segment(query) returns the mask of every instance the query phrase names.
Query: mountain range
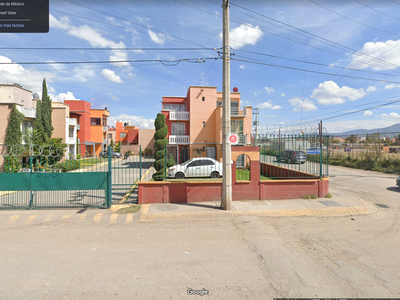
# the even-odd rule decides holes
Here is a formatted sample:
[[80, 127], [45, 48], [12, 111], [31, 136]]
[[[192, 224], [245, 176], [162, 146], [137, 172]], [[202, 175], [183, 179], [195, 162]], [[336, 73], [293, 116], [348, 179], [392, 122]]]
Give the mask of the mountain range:
[[333, 136], [348, 136], [353, 134], [354, 135], [364, 135], [368, 134], [370, 135], [375, 133], [384, 134], [387, 136], [397, 136], [400, 132], [400, 123], [398, 123], [387, 127], [381, 128], [372, 129], [368, 130], [364, 129], [360, 129], [352, 130], [340, 133], [328, 133], [328, 135]]

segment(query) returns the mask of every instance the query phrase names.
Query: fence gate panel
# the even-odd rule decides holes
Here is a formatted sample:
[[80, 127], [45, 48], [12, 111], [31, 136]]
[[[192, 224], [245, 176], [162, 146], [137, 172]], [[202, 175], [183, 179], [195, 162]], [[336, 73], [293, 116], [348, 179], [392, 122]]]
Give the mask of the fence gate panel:
[[112, 194], [111, 198], [112, 200], [112, 204], [120, 204], [124, 203], [137, 204], [137, 183], [140, 181], [150, 181], [155, 171], [153, 167], [154, 159], [152, 153], [139, 150], [139, 154], [125, 155], [121, 158], [113, 158], [111, 166], [112, 189], [111, 187]]
[[105, 159], [95, 158], [82, 158], [76, 159], [70, 155], [68, 159], [62, 149], [54, 149], [48, 146], [26, 145], [17, 145], [13, 146], [2, 146], [0, 160], [0, 209], [17, 209], [54, 208], [109, 207], [111, 202], [107, 192], [111, 188], [108, 182], [110, 175], [107, 167], [108, 163]]

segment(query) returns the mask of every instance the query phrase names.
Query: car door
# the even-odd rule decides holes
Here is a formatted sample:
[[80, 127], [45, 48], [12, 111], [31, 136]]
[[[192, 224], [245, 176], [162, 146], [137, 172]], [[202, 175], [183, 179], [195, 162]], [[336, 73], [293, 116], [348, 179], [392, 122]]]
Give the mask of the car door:
[[201, 166], [200, 170], [202, 178], [203, 177], [209, 177], [214, 170], [215, 170], [214, 163], [209, 159], [203, 159], [205, 160], [201, 160]]

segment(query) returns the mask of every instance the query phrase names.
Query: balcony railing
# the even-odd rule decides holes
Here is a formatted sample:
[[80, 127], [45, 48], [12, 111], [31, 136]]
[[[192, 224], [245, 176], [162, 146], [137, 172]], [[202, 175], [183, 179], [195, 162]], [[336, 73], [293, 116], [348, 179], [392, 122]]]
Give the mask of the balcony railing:
[[189, 112], [185, 111], [170, 111], [169, 115], [169, 119], [172, 120], [189, 120]]
[[103, 132], [105, 132], [109, 130], [109, 127], [107, 126], [103, 126]]
[[77, 124], [77, 130], [80, 130], [80, 124]]
[[67, 140], [67, 144], [75, 144], [76, 142], [76, 138], [74, 137], [68, 137]]
[[189, 136], [190, 135], [170, 135], [169, 138], [169, 144], [189, 144], [190, 141]]

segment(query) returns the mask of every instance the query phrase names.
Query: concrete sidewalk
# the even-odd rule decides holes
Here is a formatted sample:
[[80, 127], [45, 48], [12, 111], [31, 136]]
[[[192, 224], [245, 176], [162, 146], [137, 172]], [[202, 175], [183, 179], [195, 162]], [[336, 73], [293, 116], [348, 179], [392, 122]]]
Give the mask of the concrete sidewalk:
[[374, 213], [378, 211], [377, 207], [367, 202], [360, 198], [344, 192], [330, 189], [331, 198], [321, 198], [308, 200], [304, 199], [278, 200], [263, 200], [233, 201], [231, 211], [225, 211], [220, 208], [220, 201], [192, 203], [166, 203], [148, 204], [142, 205], [141, 211], [141, 221], [146, 221], [162, 219], [187, 219], [233, 217], [244, 215], [275, 217], [314, 216], [340, 216], [370, 214]]

